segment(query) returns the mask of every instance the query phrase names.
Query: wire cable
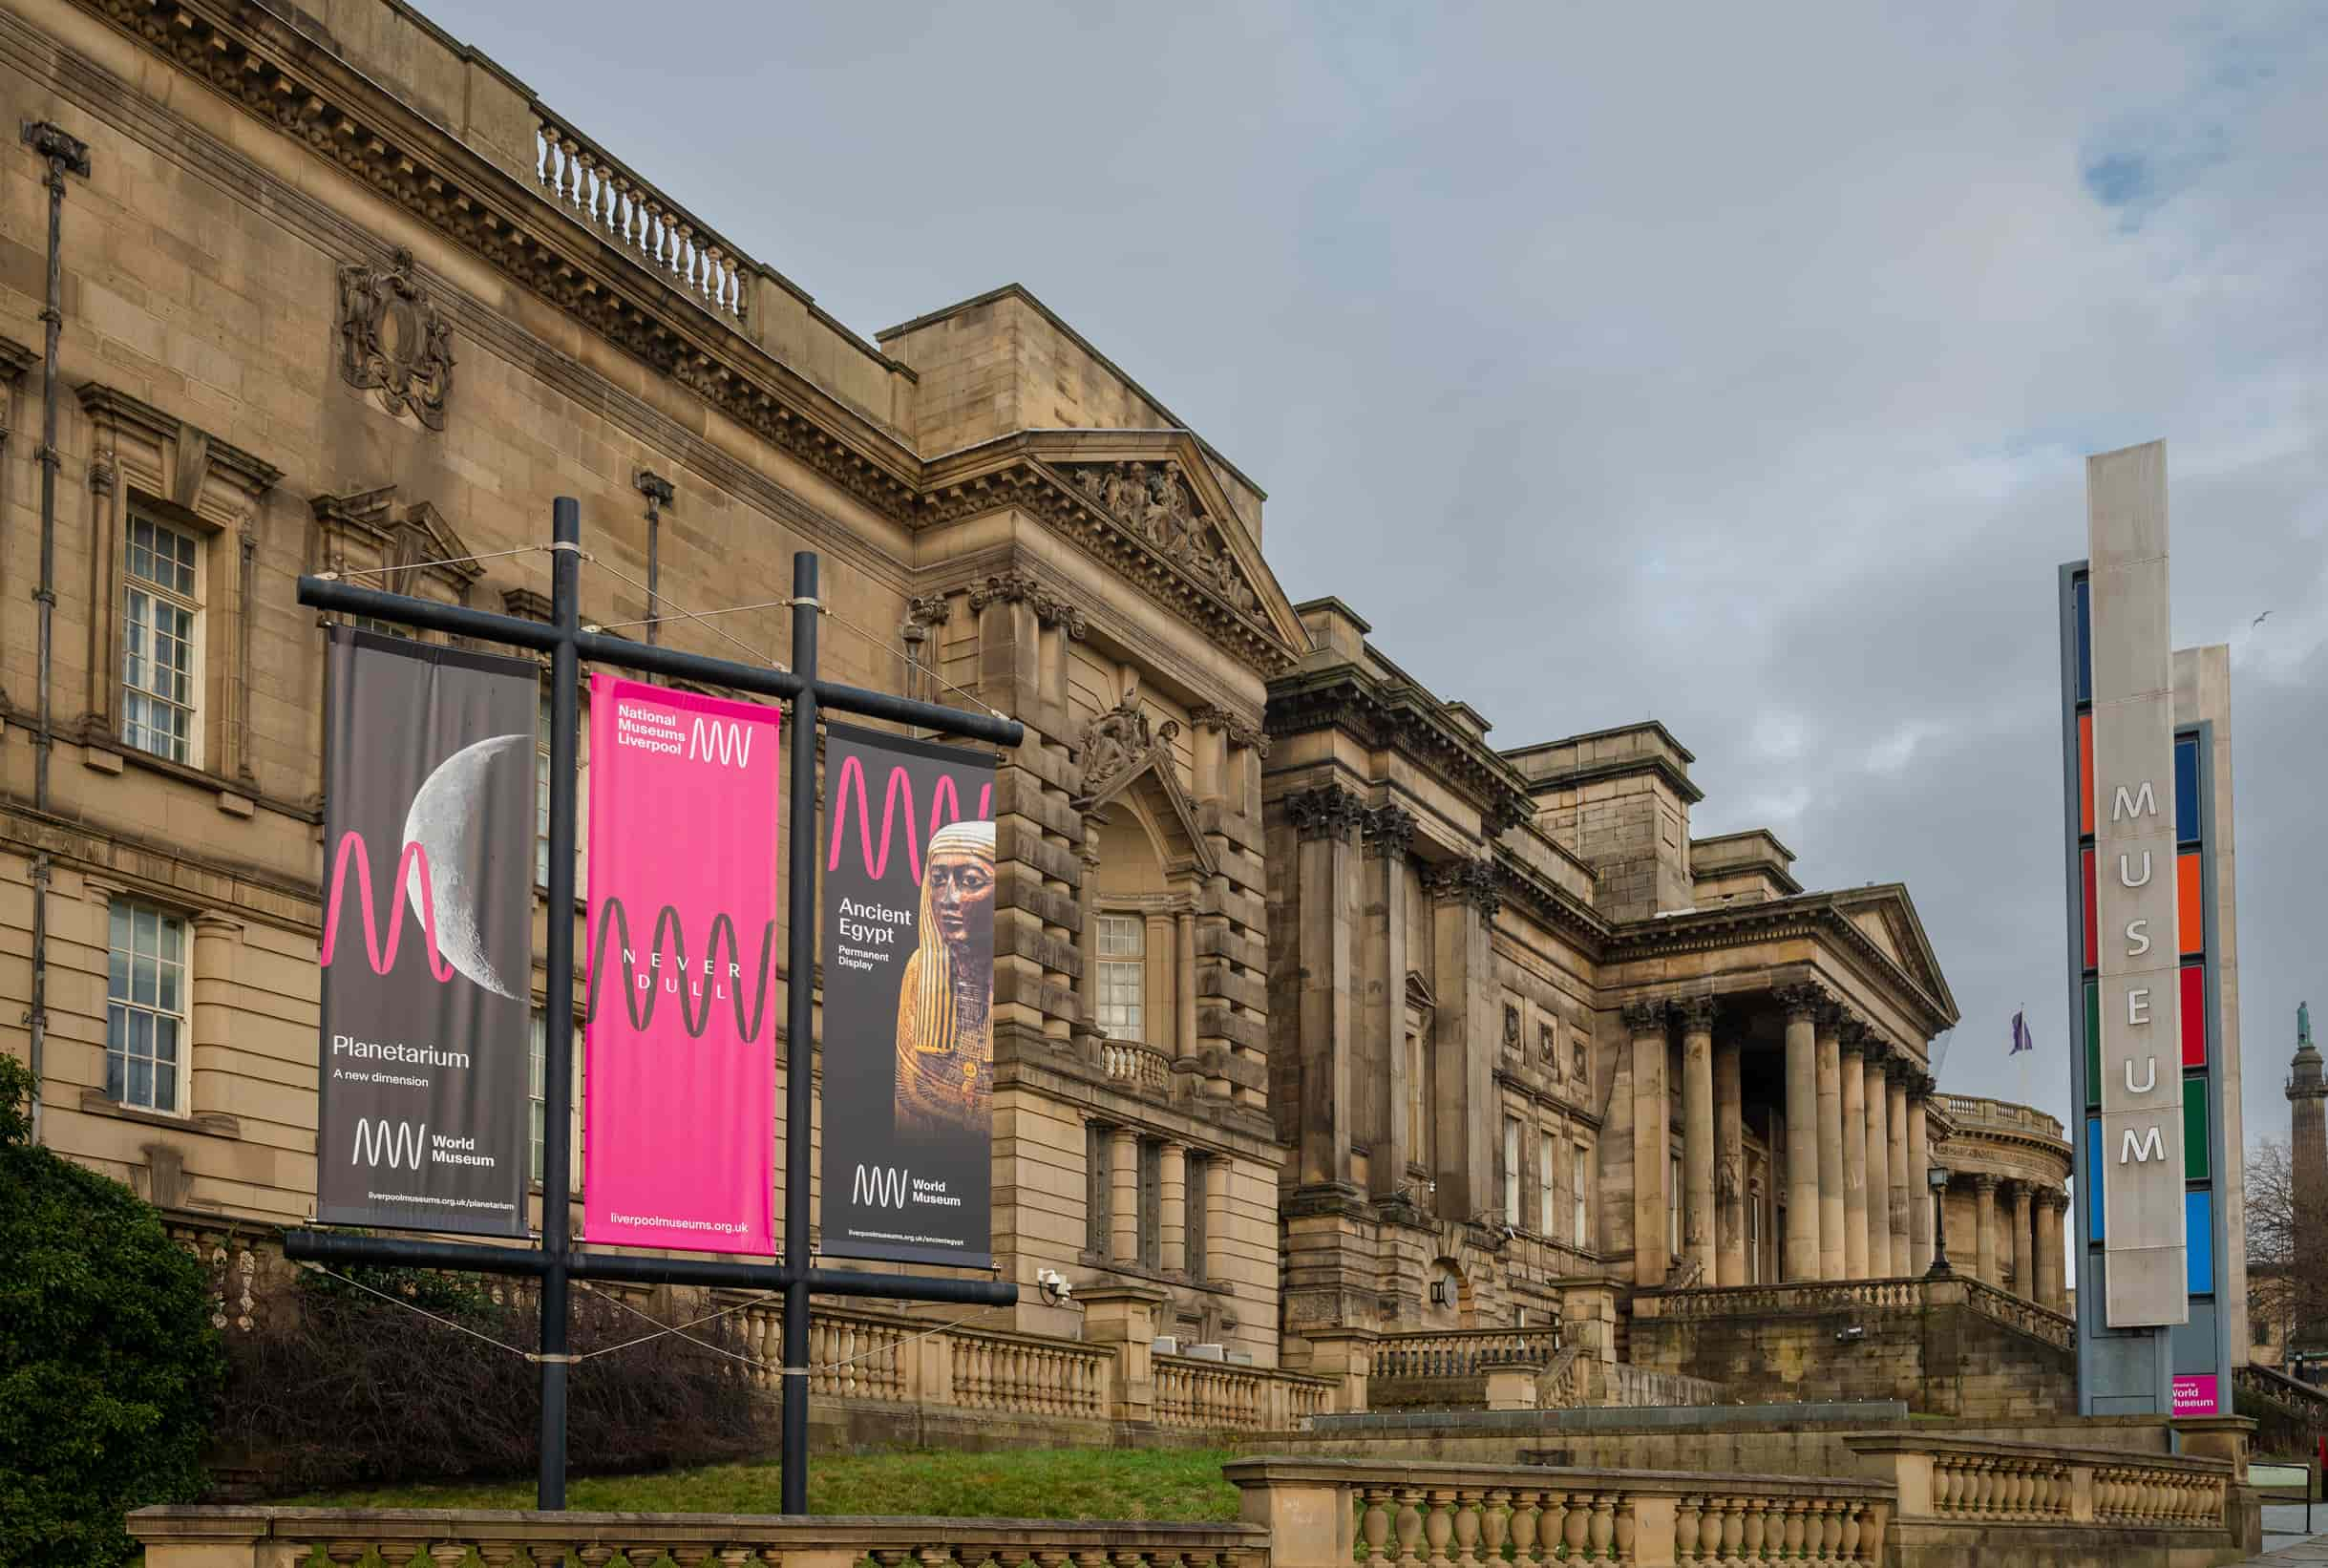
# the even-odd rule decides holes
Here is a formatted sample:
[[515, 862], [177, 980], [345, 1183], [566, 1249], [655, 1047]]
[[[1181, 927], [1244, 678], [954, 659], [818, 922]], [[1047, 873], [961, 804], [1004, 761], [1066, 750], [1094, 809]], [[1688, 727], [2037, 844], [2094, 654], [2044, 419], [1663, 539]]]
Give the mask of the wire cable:
[[345, 572], [333, 570], [314, 574], [323, 581], [338, 581], [344, 577], [375, 576], [384, 577], [391, 573], [418, 570], [435, 566], [472, 563], [535, 553], [546, 553], [551, 547], [546, 544], [536, 543], [506, 550], [438, 560], [366, 567], [348, 568]]
[[[668, 596], [656, 591], [593, 554], [584, 551], [582, 559], [648, 597], [651, 603], [673, 604], [674, 615], [670, 617], [654, 617], [657, 621], [677, 618], [697, 622], [717, 636], [752, 656], [759, 663], [789, 673], [789, 666], [732, 636], [702, 615], [674, 604]], [[643, 622], [631, 622], [624, 625], [639, 625]]]

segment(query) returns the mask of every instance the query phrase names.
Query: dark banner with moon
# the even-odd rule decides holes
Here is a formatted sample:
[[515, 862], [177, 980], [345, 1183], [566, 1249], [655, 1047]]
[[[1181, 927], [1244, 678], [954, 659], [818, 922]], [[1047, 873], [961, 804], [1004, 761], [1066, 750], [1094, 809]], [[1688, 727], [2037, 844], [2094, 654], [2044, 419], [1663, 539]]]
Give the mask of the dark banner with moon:
[[505, 1236], [527, 1235], [535, 773], [539, 671], [535, 664], [329, 625], [317, 1218], [323, 1223]]
[[827, 725], [827, 831], [822, 908], [823, 1039], [822, 1250], [829, 1255], [983, 1267], [991, 1264], [992, 969], [996, 871], [994, 756], [881, 732]]

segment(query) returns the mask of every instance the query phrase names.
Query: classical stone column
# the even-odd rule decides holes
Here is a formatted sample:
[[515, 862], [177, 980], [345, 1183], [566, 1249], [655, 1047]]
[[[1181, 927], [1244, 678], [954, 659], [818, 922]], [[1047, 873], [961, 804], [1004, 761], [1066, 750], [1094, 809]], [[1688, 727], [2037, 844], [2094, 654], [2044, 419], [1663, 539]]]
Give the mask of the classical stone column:
[[1927, 1104], [1932, 1080], [1920, 1073], [1913, 1073], [1908, 1101], [1908, 1176], [1912, 1197], [1910, 1208], [1911, 1237], [1910, 1272], [1920, 1277], [1934, 1261], [1934, 1218], [1929, 1185], [1930, 1160]]
[[1170, 1055], [1175, 1053], [1182, 1005], [1178, 984], [1178, 969], [1174, 949], [1175, 922], [1171, 912], [1155, 911], [1144, 915], [1143, 991], [1147, 1003], [1140, 1041]]
[[1996, 1199], [1999, 1178], [1994, 1175], [1983, 1173], [1975, 1177], [1977, 1232], [1976, 1277], [1994, 1286], [1999, 1283], [1999, 1265]]
[[1868, 1240], [1868, 1278], [1891, 1278], [1899, 1272], [1893, 1258], [1888, 1073], [1891, 1050], [1881, 1042], [1870, 1038], [1863, 1050], [1865, 1077], [1866, 1209]]
[[1331, 784], [1287, 795], [1283, 809], [1298, 834], [1299, 1101], [1295, 1114], [1297, 1154], [1296, 1179], [1302, 1186], [1351, 1181], [1350, 1136], [1354, 934], [1350, 840], [1365, 809], [1357, 795]]
[[1186, 1148], [1176, 1143], [1165, 1143], [1160, 1151], [1160, 1267], [1168, 1273], [1181, 1273], [1187, 1269], [1186, 1231]]
[[2032, 1184], [2024, 1180], [2011, 1182], [2012, 1217], [2012, 1240], [2015, 1271], [2014, 1293], [2033, 1301], [2039, 1300], [2035, 1282], [2035, 1240], [2032, 1211]]
[[1136, 1262], [1138, 1252], [1138, 1139], [1134, 1130], [1120, 1127], [1113, 1130], [1110, 1138], [1110, 1172], [1111, 1195], [1110, 1257], [1117, 1262]]
[[1868, 1129], [1865, 1104], [1864, 1027], [1853, 1019], [1846, 1019], [1837, 1028], [1844, 1215], [1844, 1278], [1861, 1281], [1869, 1277], [1868, 1173]]
[[1713, 1081], [1715, 1134], [1716, 1268], [1711, 1282], [1725, 1287], [1748, 1283], [1746, 1210], [1746, 1195], [1743, 1140], [1742, 1046], [1733, 1036], [1716, 1041], [1713, 1055]]
[[1715, 1243], [1716, 1136], [1712, 1028], [1717, 1006], [1710, 996], [1687, 998], [1678, 1007], [1683, 1023], [1683, 1255], [1697, 1261], [1701, 1267], [1700, 1283], [1710, 1286], [1718, 1281]]
[[1199, 1199], [1205, 1206], [1204, 1256], [1193, 1261], [1205, 1281], [1221, 1282], [1230, 1278], [1226, 1252], [1231, 1237], [1230, 1193], [1231, 1160], [1227, 1155], [1217, 1155], [1202, 1162], [1204, 1189]]
[[1820, 994], [1814, 986], [1799, 985], [1781, 989], [1776, 996], [1786, 1014], [1785, 1100], [1789, 1222], [1785, 1240], [1784, 1279], [1790, 1282], [1817, 1279], [1821, 1276], [1820, 1179], [1815, 1019]]
[[1915, 1185], [1910, 1186], [1907, 1099], [1908, 1065], [1904, 1054], [1895, 1053], [1889, 1064], [1886, 1083], [1888, 1145], [1886, 1161], [1888, 1180], [1892, 1271], [1895, 1276], [1919, 1272], [1913, 1261], [1913, 1213], [1916, 1204], [1928, 1202], [1919, 1176]]
[[1818, 1277], [1823, 1280], [1846, 1279], [1844, 1153], [1839, 1045], [1836, 1030], [1844, 1015], [1831, 1004], [1822, 1006], [1817, 1020], [1817, 1150], [1819, 1183], [1816, 1209], [1819, 1248]]
[[2064, 1262], [2061, 1218], [2067, 1197], [2057, 1189], [2047, 1188], [2040, 1191], [2035, 1218], [2035, 1247], [2034, 1273], [2038, 1303], [2055, 1312], [2065, 1312], [2066, 1303], [2063, 1283]]
[[1668, 1198], [1666, 1192], [1670, 1115], [1667, 1087], [1667, 1007], [1662, 1002], [1637, 1002], [1625, 1004], [1620, 1013], [1631, 1039], [1633, 1084], [1632, 1122], [1634, 1241], [1636, 1284], [1644, 1287], [1662, 1286], [1667, 1276], [1672, 1240], [1667, 1233]]
[[1432, 898], [1433, 979], [1440, 1002], [1432, 1022], [1434, 1137], [1438, 1215], [1446, 1218], [1488, 1220], [1500, 1215], [1501, 1195], [1492, 1182], [1501, 1138], [1499, 1097], [1494, 1079], [1500, 1035], [1492, 934], [1500, 901], [1492, 861], [1483, 858], [1433, 863], [1424, 869], [1424, 891]]
[[1368, 1112], [1365, 1126], [1369, 1144], [1369, 1192], [1378, 1200], [1389, 1198], [1406, 1183], [1408, 1163], [1418, 1161], [1424, 1130], [1408, 1126], [1409, 1091], [1405, 1035], [1406, 978], [1408, 971], [1407, 861], [1416, 822], [1412, 813], [1393, 805], [1369, 810], [1363, 823], [1367, 936], [1365, 1039], [1373, 1068], [1363, 1087]]

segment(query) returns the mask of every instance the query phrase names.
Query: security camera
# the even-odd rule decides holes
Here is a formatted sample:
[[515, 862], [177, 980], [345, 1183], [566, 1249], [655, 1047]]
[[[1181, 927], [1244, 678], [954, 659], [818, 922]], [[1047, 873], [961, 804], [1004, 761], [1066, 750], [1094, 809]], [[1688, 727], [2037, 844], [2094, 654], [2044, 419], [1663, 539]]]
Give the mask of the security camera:
[[1840, 1343], [1852, 1343], [1865, 1339], [1866, 1329], [1861, 1325], [1850, 1325], [1836, 1331], [1835, 1338]]
[[1063, 1306], [1069, 1304], [1071, 1297], [1071, 1283], [1055, 1270], [1045, 1267], [1038, 1270], [1037, 1282], [1044, 1300], [1050, 1304]]
[[1435, 1197], [1436, 1189], [1436, 1185], [1435, 1178], [1427, 1182], [1426, 1190], [1429, 1195]]

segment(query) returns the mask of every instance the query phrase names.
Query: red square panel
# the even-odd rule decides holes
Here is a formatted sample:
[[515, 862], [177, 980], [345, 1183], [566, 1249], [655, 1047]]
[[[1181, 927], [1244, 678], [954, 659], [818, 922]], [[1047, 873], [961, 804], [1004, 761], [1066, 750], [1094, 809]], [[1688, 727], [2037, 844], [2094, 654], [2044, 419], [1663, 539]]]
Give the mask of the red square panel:
[[2087, 969], [2096, 969], [2098, 964], [2096, 851], [2089, 846], [2082, 851], [2083, 877], [2084, 965]]
[[2207, 1032], [2205, 971], [2203, 964], [2185, 964], [2180, 971], [2180, 1028], [2182, 1043], [2182, 1063], [2186, 1068], [2204, 1067], [2207, 1063]]

